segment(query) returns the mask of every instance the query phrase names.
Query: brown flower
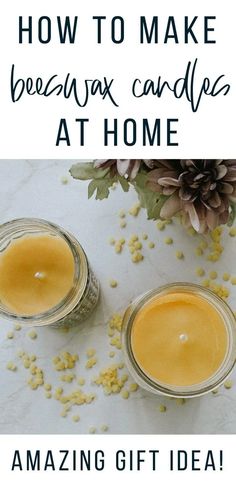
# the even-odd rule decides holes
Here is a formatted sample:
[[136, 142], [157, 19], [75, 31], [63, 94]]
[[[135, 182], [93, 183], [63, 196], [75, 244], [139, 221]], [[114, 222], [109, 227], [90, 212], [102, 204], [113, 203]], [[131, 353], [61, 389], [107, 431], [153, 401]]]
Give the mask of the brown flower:
[[150, 168], [154, 167], [154, 164], [152, 160], [145, 160], [137, 159], [133, 160], [129, 159], [130, 160], [117, 159], [115, 160], [112, 159], [108, 160], [94, 160], [94, 167], [101, 168], [110, 168], [110, 172], [111, 178], [118, 174], [123, 177], [133, 180], [136, 176], [143, 162]]
[[155, 169], [150, 171], [148, 177], [148, 185], [152, 190], [164, 195], [168, 196], [163, 205], [160, 214], [161, 218], [170, 218], [176, 214], [181, 212], [187, 222], [191, 224], [195, 230], [201, 233], [214, 229], [217, 225], [227, 223], [230, 213], [230, 204], [236, 201], [236, 160], [189, 160], [154, 160]]

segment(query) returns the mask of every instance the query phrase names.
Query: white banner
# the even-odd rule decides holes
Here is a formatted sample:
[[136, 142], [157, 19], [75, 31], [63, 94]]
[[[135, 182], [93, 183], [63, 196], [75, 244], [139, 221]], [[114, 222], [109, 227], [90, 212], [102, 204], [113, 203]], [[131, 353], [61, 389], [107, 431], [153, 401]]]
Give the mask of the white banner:
[[1, 455], [0, 459], [1, 482], [10, 487], [17, 484], [27, 487], [33, 485], [37, 487], [43, 485], [48, 486], [55, 482], [59, 485], [65, 485], [71, 481], [71, 485], [92, 485], [96, 482], [104, 487], [112, 485], [115, 487], [125, 483], [131, 482], [139, 487], [145, 482], [155, 485], [164, 482], [184, 487], [188, 486], [207, 485], [221, 486], [223, 482], [231, 482], [234, 474], [234, 464], [235, 436], [203, 436], [196, 436], [169, 435], [163, 436], [149, 435], [133, 435], [108, 436], [96, 435], [92, 437], [88, 435], [74, 435], [54, 436], [46, 435], [22, 436], [13, 435], [1, 437]]
[[234, 0], [228, 0], [226, 4], [212, 0], [197, 2], [167, 0], [158, 3], [154, 0], [132, 2], [121, 0], [117, 3], [105, 0], [80, 2], [74, 0], [53, 2], [43, 0], [34, 3], [30, 0], [9, 0], [0, 6], [1, 73], [0, 78], [0, 140], [1, 158], [65, 158], [142, 157], [146, 158], [159, 157], [231, 158], [235, 156], [235, 118], [236, 90]]

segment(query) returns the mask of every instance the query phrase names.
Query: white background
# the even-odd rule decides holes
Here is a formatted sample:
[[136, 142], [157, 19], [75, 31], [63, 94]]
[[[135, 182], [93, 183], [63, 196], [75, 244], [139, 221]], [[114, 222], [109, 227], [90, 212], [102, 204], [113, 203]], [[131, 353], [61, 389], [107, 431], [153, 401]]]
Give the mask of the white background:
[[[117, 3], [103, 0], [79, 2], [73, 0], [53, 2], [46, 0], [33, 3], [29, 0], [14, 1], [10, 0], [0, 6], [0, 35], [1, 57], [0, 96], [1, 117], [0, 121], [1, 157], [30, 158], [71, 158], [136, 157], [160, 157], [231, 158], [235, 156], [235, 76], [236, 72], [234, 58], [234, 2], [230, 0], [224, 3], [211, 0], [200, 2], [166, 0], [158, 3], [153, 0], [133, 2], [122, 0]], [[13, 104], [10, 98], [10, 69], [15, 62], [17, 76], [25, 78], [42, 76], [45, 81], [52, 75], [57, 73], [59, 80], [63, 80], [68, 72], [79, 80], [79, 90], [83, 89], [84, 80], [104, 77], [115, 78], [113, 94], [119, 102], [119, 108], [113, 107], [107, 98], [103, 102], [96, 97], [90, 100], [86, 108], [78, 108], [72, 100], [65, 100], [61, 97], [23, 96], [19, 102]], [[149, 97], [134, 99], [130, 94], [130, 84], [135, 77], [157, 79], [159, 74], [171, 82], [184, 75], [187, 62], [199, 58], [195, 88], [199, 90], [203, 77], [208, 76], [213, 82], [220, 74], [225, 74], [225, 80], [231, 84], [231, 90], [227, 96], [204, 97], [197, 113], [193, 114], [187, 99], [175, 100], [170, 92], [160, 99]], [[78, 43], [59, 45], [56, 21], [56, 15], [78, 16]], [[155, 118], [162, 118], [162, 147], [142, 147], [141, 132], [141, 118], [149, 118], [152, 123]], [[155, 15], [159, 16], [160, 44], [139, 45], [139, 18], [142, 14], [149, 20]], [[103, 147], [103, 118], [119, 118], [118, 147]], [[33, 15], [33, 43], [18, 45], [18, 19], [20, 14], [25, 18]], [[122, 126], [125, 119], [131, 117], [137, 119], [138, 141], [134, 147], [128, 147], [123, 144]], [[113, 44], [110, 39], [110, 20], [116, 14], [125, 18], [125, 41], [121, 44]], [[40, 44], [37, 39], [37, 20], [46, 15], [52, 19], [52, 41], [48, 44]], [[184, 15], [191, 17], [199, 16], [195, 30], [200, 43], [183, 44]], [[179, 118], [177, 139], [180, 147], [166, 147], [165, 132], [165, 118]], [[175, 16], [180, 44], [169, 43], [164, 45], [163, 40], [168, 15]], [[59, 147], [54, 146], [61, 117], [67, 119], [71, 142], [71, 148], [62, 143]], [[203, 44], [203, 15], [216, 16], [216, 20], [210, 23], [215, 26], [215, 33], [211, 33], [210, 37], [216, 38], [216, 44]], [[85, 146], [81, 147], [75, 118], [90, 118]], [[107, 15], [103, 31], [103, 44], [97, 45], [96, 40], [96, 29], [92, 15]]]
[[[0, 5], [0, 60], [1, 64], [0, 83], [0, 158], [67, 158], [163, 157], [226, 158], [235, 157], [235, 70], [234, 1], [220, 2], [211, 1], [197, 2], [169, 0], [158, 2], [151, 0], [145, 2], [121, 0], [117, 3], [103, 0], [80, 2], [74, 0], [62, 1], [7, 0]], [[143, 474], [133, 472], [117, 475], [110, 469], [104, 474], [89, 473], [86, 478], [86, 484], [91, 485], [102, 479], [103, 485], [117, 484], [124, 480], [140, 485], [147, 480], [155, 484], [159, 481], [173, 482], [177, 485], [199, 485], [199, 481], [204, 485], [222, 485], [222, 480], [230, 482], [234, 473], [234, 448], [235, 436], [198, 437], [194, 435], [186, 437], [169, 435], [145, 437], [78, 437], [83, 448], [104, 445], [109, 456], [113, 449], [124, 445], [129, 448], [148, 448], [157, 444], [164, 452], [169, 450], [170, 446], [178, 448], [224, 448], [225, 454], [224, 470], [213, 474], [184, 472], [176, 475], [165, 472], [165, 461], [158, 475], [147, 472]], [[119, 110], [112, 107], [109, 101], [91, 100], [86, 109], [79, 109], [70, 101], [66, 101], [61, 98], [23, 97], [20, 102], [13, 104], [10, 99], [10, 69], [14, 62], [19, 76], [41, 76], [46, 79], [56, 72], [63, 79], [68, 72], [79, 79], [107, 77], [116, 79], [116, 94], [120, 102]], [[224, 73], [231, 84], [231, 91], [227, 97], [204, 98], [196, 115], [191, 113], [189, 104], [184, 100], [179, 101], [169, 96], [159, 100], [147, 98], [139, 102], [130, 97], [127, 88], [134, 77], [155, 78], [160, 74], [171, 80], [183, 75], [188, 60], [199, 58], [199, 80], [206, 75], [213, 79]], [[184, 15], [216, 15], [216, 45], [167, 45], [139, 46], [137, 42], [138, 34], [138, 20], [140, 15], [152, 16], [159, 15], [164, 24], [168, 15], [174, 15], [181, 31]], [[160, 148], [143, 148], [140, 141], [135, 147], [127, 148], [120, 142], [118, 147], [103, 148], [102, 123], [104, 117], [119, 118], [119, 125], [127, 117], [156, 119], [179, 118], [179, 148], [166, 148], [164, 141]], [[11, 475], [8, 466], [12, 448], [20, 442], [22, 448], [44, 447], [51, 444], [65, 448], [67, 444], [76, 448], [77, 438], [34, 436], [25, 436], [18, 439], [13, 435], [1, 438], [0, 477], [2, 482], [11, 487], [22, 480], [27, 485], [51, 484], [55, 479], [60, 484], [71, 481], [78, 483], [83, 477], [78, 474], [21, 474]], [[47, 45], [38, 44], [35, 37], [32, 45], [18, 45], [17, 28], [19, 15], [33, 15], [36, 24], [39, 16], [79, 15], [80, 44], [62, 46], [57, 43], [57, 34], [53, 26], [53, 41]], [[109, 20], [113, 15], [123, 15], [126, 25], [126, 42], [116, 46], [109, 41], [109, 28], [104, 33], [105, 44], [98, 46], [95, 41], [95, 31], [91, 16], [105, 14]], [[216, 413], [225, 418], [230, 432], [235, 432], [235, 422], [231, 418], [232, 401], [226, 394], [223, 405], [217, 407], [213, 405], [209, 415], [214, 418]], [[64, 145], [55, 148], [55, 142], [59, 119], [67, 117], [72, 146], [68, 148]], [[80, 147], [74, 118], [91, 118], [86, 147]], [[4, 221], [6, 217], [4, 211], [8, 206], [8, 197], [15, 200], [15, 193], [9, 189], [7, 182], [5, 198], [2, 207]], [[6, 426], [8, 414], [12, 414], [7, 402], [4, 409]], [[17, 394], [13, 399], [17, 410]], [[27, 409], [20, 413], [27, 418]], [[219, 425], [224, 429], [224, 418]], [[176, 422], [181, 431], [181, 422]], [[204, 424], [209, 425], [207, 416]], [[32, 205], [29, 199], [28, 208]]]

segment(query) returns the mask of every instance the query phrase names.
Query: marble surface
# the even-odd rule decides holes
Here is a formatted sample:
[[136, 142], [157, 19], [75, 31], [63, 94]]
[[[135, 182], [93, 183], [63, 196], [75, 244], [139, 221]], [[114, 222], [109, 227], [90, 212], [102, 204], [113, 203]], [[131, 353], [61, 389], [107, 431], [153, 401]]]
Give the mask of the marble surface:
[[[198, 242], [198, 237], [191, 237], [178, 225], [171, 225], [163, 232], [158, 231], [154, 222], [148, 221], [143, 209], [137, 218], [127, 215], [127, 228], [120, 230], [118, 212], [122, 207], [127, 211], [137, 199], [133, 190], [126, 194], [118, 189], [112, 192], [110, 199], [99, 202], [87, 199], [87, 183], [73, 181], [67, 172], [73, 161], [51, 160], [16, 161], [0, 160], [1, 191], [0, 196], [0, 223], [18, 217], [38, 217], [50, 220], [64, 227], [74, 234], [85, 248], [91, 264], [101, 284], [101, 297], [99, 305], [91, 317], [81, 325], [65, 333], [49, 327], [37, 330], [38, 336], [36, 340], [29, 339], [27, 328], [14, 332], [14, 339], [7, 339], [7, 333], [14, 328], [13, 323], [1, 319], [0, 334], [0, 433], [88, 433], [90, 427], [96, 427], [98, 433], [103, 423], [109, 426], [108, 433], [121, 434], [125, 433], [168, 434], [236, 433], [236, 371], [232, 374], [233, 386], [229, 391], [222, 387], [217, 395], [210, 394], [199, 399], [189, 400], [183, 405], [179, 405], [174, 401], [151, 395], [140, 389], [125, 400], [119, 395], [105, 396], [100, 388], [91, 384], [92, 378], [98, 374], [100, 369], [110, 363], [122, 361], [122, 352], [117, 351], [114, 359], [108, 358], [111, 348], [107, 334], [107, 322], [112, 313], [124, 310], [133, 297], [151, 288], [168, 282], [182, 280], [200, 282], [195, 273], [196, 267], [202, 266], [208, 271], [214, 268], [220, 276], [226, 271], [236, 274], [236, 239], [228, 237], [227, 230], [224, 235], [224, 252], [220, 261], [213, 265], [204, 258], [195, 256], [194, 251]], [[37, 354], [37, 364], [44, 369], [45, 380], [55, 387], [60, 385], [59, 373], [53, 370], [51, 358], [63, 350], [79, 353], [80, 358], [76, 371], [77, 375], [86, 378], [85, 391], [95, 392], [98, 398], [91, 404], [76, 407], [65, 419], [60, 416], [61, 404], [54, 399], [46, 399], [43, 387], [33, 392], [27, 385], [28, 372], [16, 357], [17, 351], [22, 350]], [[140, 234], [145, 231], [156, 246], [151, 251], [144, 242], [144, 261], [138, 264], [132, 264], [127, 246], [120, 255], [115, 254], [114, 249], [108, 242], [110, 236], [127, 238], [133, 233]], [[95, 367], [89, 371], [85, 370], [86, 350], [91, 347], [96, 347], [98, 361]], [[236, 287], [229, 284], [230, 290], [229, 302], [235, 310]], [[11, 359], [19, 366], [16, 372], [7, 371], [6, 364]], [[176, 260], [175, 250], [183, 250], [185, 257], [184, 261]], [[164, 243], [165, 236], [173, 236], [174, 246], [169, 246]], [[118, 280], [118, 287], [114, 290], [108, 285], [111, 278]], [[81, 420], [75, 424], [70, 417], [79, 413]], [[167, 405], [166, 413], [159, 413], [160, 404]], [[62, 184], [61, 177], [68, 175], [68, 184]], [[73, 384], [67, 384], [67, 390], [73, 390]]]

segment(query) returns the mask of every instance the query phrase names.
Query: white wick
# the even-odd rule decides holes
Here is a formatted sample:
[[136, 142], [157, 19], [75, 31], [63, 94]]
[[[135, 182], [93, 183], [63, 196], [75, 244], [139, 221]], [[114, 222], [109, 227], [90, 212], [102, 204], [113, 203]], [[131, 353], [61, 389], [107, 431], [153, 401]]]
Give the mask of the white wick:
[[180, 337], [179, 338], [182, 343], [186, 342], [187, 340], [188, 342], [188, 335], [186, 334], [182, 334], [178, 336]]
[[41, 280], [45, 277], [45, 274], [42, 272], [36, 272], [34, 275], [35, 278]]

